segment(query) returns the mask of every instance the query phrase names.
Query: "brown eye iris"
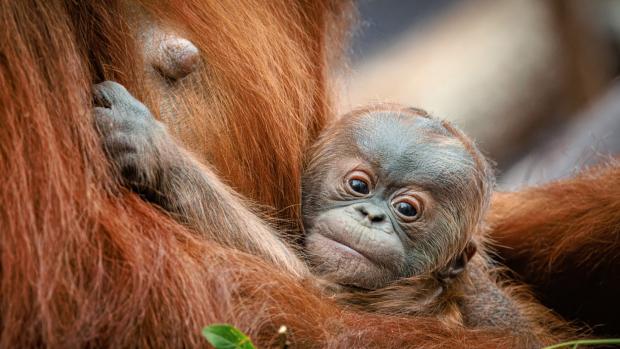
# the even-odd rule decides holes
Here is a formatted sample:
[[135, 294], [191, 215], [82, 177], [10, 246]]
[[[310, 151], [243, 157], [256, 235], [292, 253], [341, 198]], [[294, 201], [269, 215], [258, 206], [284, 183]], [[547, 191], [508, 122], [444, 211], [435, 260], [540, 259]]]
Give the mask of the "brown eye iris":
[[354, 178], [349, 180], [349, 185], [352, 190], [357, 193], [362, 194], [364, 195], [369, 194], [370, 191], [368, 183], [363, 180]]

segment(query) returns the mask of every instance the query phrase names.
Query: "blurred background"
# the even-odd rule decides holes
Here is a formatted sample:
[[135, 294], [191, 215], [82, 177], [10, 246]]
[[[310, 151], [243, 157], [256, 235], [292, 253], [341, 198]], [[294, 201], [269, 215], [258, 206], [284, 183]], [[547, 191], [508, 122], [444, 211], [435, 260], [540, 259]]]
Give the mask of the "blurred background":
[[582, 168], [606, 161], [620, 153], [620, 81], [616, 78], [620, 72], [620, 0], [614, 0], [458, 0], [358, 0], [359, 22], [350, 51], [350, 66], [340, 77], [339, 112], [345, 112], [355, 107], [378, 101], [392, 101], [422, 108], [439, 117], [451, 120], [478, 142], [484, 153], [496, 163], [500, 189], [513, 189], [569, 176]]

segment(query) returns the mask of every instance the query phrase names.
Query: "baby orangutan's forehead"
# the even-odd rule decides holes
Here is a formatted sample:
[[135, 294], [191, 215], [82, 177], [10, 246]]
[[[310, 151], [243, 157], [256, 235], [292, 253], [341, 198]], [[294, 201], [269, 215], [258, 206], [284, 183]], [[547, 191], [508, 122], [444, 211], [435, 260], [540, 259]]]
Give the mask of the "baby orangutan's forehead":
[[407, 114], [399, 114], [395, 112], [381, 112], [361, 117], [352, 124], [353, 128], [352, 133], [359, 157], [372, 166], [383, 181], [393, 184], [405, 184], [414, 183], [420, 186], [428, 186], [430, 190], [439, 190], [443, 188], [451, 188], [471, 179], [475, 171], [476, 165], [474, 160], [461, 141], [445, 128], [439, 120]]

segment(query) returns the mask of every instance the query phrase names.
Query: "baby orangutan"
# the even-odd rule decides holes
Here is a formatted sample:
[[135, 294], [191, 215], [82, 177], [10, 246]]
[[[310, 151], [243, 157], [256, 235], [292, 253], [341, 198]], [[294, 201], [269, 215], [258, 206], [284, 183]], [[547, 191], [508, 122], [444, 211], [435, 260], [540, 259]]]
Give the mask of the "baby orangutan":
[[483, 247], [484, 237], [483, 217], [489, 204], [495, 178], [484, 157], [464, 134], [446, 122], [432, 117], [422, 110], [394, 105], [379, 105], [353, 112], [342, 117], [324, 132], [312, 149], [302, 180], [302, 205], [305, 233], [305, 255], [314, 273], [327, 281], [325, 289], [341, 301], [364, 310], [392, 314], [435, 316], [448, 323], [477, 328], [489, 328], [521, 334], [524, 347], [540, 347], [541, 322], [550, 329], [555, 320], [552, 316], [542, 319], [533, 312], [530, 303], [520, 301], [528, 295], [514, 288], [499, 285], [495, 279]]
[[381, 289], [407, 278], [414, 278], [416, 286], [412, 287], [416, 298], [427, 300], [446, 294], [445, 287], [464, 272], [467, 264], [478, 248], [472, 236], [480, 224], [489, 201], [494, 178], [484, 158], [469, 139], [446, 122], [432, 118], [422, 110], [393, 106], [378, 106], [345, 115], [324, 133], [313, 148], [302, 181], [302, 204], [305, 232], [305, 252], [314, 272], [329, 281], [338, 284], [358, 295]]
[[302, 181], [302, 206], [306, 236], [306, 251], [316, 273], [338, 283], [368, 290], [381, 288], [398, 279], [430, 273], [445, 281], [458, 276], [477, 249], [472, 237], [474, 230], [478, 228], [489, 199], [494, 178], [485, 161], [469, 140], [445, 122], [431, 118], [421, 110], [401, 108], [366, 110], [342, 117], [337, 124], [326, 131], [314, 147]]

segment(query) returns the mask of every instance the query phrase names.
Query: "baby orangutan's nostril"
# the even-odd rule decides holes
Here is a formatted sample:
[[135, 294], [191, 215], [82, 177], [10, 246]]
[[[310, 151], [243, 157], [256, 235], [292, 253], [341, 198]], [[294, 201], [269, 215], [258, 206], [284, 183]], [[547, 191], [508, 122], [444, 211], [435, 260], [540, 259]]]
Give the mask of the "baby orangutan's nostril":
[[376, 207], [370, 207], [367, 205], [362, 204], [355, 207], [356, 210], [361, 213], [362, 216], [366, 218], [371, 222], [378, 223], [383, 221], [386, 217], [385, 213], [380, 209]]
[[377, 223], [382, 222], [385, 218], [385, 214], [383, 213], [378, 213], [378, 212], [374, 214], [369, 214], [368, 217], [371, 222], [373, 222]]

